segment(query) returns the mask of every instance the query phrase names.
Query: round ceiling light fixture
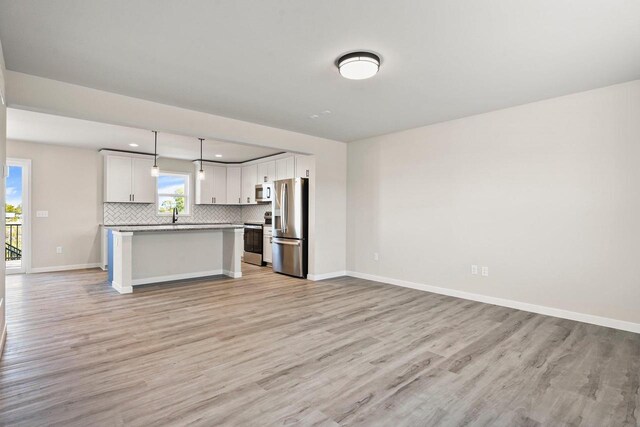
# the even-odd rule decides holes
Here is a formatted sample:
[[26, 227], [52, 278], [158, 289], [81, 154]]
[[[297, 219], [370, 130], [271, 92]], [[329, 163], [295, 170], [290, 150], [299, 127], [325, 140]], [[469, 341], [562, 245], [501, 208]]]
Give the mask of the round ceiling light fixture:
[[374, 76], [378, 72], [380, 64], [380, 57], [374, 53], [361, 51], [362, 52], [354, 52], [343, 55], [337, 61], [337, 66], [341, 75], [346, 78], [356, 80], [366, 79]]

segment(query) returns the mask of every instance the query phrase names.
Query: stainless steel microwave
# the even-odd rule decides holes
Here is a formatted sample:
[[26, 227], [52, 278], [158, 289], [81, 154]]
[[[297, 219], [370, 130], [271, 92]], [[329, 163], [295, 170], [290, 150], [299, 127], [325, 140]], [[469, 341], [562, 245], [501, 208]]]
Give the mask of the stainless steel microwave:
[[274, 196], [273, 183], [269, 181], [268, 183], [264, 183], [256, 185], [255, 190], [255, 198], [256, 202], [261, 203], [269, 203], [273, 200]]

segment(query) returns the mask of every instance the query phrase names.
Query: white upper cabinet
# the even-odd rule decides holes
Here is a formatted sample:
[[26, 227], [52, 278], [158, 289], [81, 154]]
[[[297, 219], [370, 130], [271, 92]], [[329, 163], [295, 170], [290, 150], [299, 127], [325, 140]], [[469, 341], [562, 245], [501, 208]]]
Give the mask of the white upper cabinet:
[[256, 164], [242, 167], [242, 204], [255, 204], [255, 187], [258, 181], [257, 175], [258, 169]]
[[212, 194], [213, 200], [213, 204], [226, 204], [227, 202], [226, 196], [227, 192], [227, 174], [226, 167], [222, 166], [212, 166], [213, 184], [213, 189]]
[[294, 178], [295, 174], [295, 160], [293, 156], [285, 158], [276, 160], [276, 180], [289, 179]]
[[111, 156], [105, 156], [105, 189], [104, 202], [132, 202], [132, 165], [131, 158], [127, 157]]
[[276, 161], [270, 161], [258, 164], [258, 173], [257, 171], [258, 183], [271, 182], [276, 179]]
[[[200, 166], [199, 162], [195, 162], [196, 189], [195, 204], [227, 204], [227, 168], [223, 166], [218, 166], [203, 164], [202, 168], [205, 173], [205, 179], [201, 180], [197, 179], [198, 173]], [[241, 184], [238, 181], [238, 190]], [[239, 202], [236, 200], [236, 204]]]
[[242, 176], [242, 167], [226, 167], [226, 204], [241, 204], [241, 200]]
[[142, 203], [155, 203], [156, 195], [156, 179], [151, 176], [151, 170], [154, 164], [153, 160], [145, 158], [133, 158], [132, 161], [133, 167], [132, 171], [133, 179], [133, 202]]
[[[314, 164], [313, 156], [298, 156], [290, 155], [279, 159], [245, 165], [241, 164], [223, 164], [211, 162], [204, 162], [202, 168], [205, 173], [205, 179], [201, 181], [197, 178], [200, 165], [198, 161], [194, 161], [195, 205], [250, 205], [257, 204], [255, 197], [255, 186], [262, 183], [297, 177], [309, 177]], [[156, 178], [151, 176], [151, 169], [153, 165], [153, 158], [132, 153], [129, 155], [111, 151], [103, 152], [105, 161], [104, 202], [136, 203], [156, 203], [157, 183]]]
[[296, 155], [295, 158], [295, 177], [311, 178], [313, 173], [314, 160], [313, 156], [301, 155]]
[[155, 203], [155, 193], [156, 179], [150, 175], [153, 160], [144, 158], [109, 155], [105, 155], [105, 175], [104, 180], [105, 184], [104, 201], [109, 202], [134, 203]]
[[199, 162], [195, 164], [195, 186], [196, 190], [195, 195], [195, 204], [213, 204], [213, 195], [214, 179], [213, 166], [203, 164], [202, 169], [205, 174], [205, 179], [203, 180], [198, 179], [198, 173], [200, 169], [200, 165]]

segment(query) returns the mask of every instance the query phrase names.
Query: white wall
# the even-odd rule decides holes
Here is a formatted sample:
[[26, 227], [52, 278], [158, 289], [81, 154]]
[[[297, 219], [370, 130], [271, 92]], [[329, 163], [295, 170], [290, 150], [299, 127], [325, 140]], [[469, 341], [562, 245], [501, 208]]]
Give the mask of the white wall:
[[[356, 142], [348, 144], [348, 269], [360, 273], [516, 301], [640, 324], [640, 89], [640, 80]], [[489, 278], [470, 275], [471, 263], [489, 267]], [[379, 261], [374, 261], [373, 253], [379, 252]]]
[[[52, 145], [9, 140], [7, 144], [7, 156], [13, 158], [31, 159], [31, 266], [33, 271], [66, 266], [96, 266], [100, 260], [100, 233], [99, 225], [102, 221], [102, 157], [97, 151]], [[36, 217], [36, 211], [48, 211], [48, 217], [43, 218]], [[63, 254], [57, 254], [55, 249], [59, 246], [63, 246]]]
[[346, 173], [347, 149], [344, 143], [265, 126], [143, 100], [15, 72], [7, 71], [7, 97], [9, 106], [65, 116], [173, 133], [182, 135], [264, 146], [291, 152], [314, 154], [315, 158], [314, 174], [316, 179], [311, 189], [310, 226], [311, 230], [309, 271], [312, 277], [321, 277], [345, 270], [346, 236]]

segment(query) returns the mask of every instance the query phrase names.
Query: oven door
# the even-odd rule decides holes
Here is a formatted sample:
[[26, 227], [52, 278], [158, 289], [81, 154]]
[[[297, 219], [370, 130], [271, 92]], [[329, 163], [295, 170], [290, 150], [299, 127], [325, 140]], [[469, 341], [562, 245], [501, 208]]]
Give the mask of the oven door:
[[244, 227], [244, 252], [243, 257], [245, 262], [257, 265], [262, 265], [263, 237], [262, 227], [258, 225], [250, 225], [246, 224]]

